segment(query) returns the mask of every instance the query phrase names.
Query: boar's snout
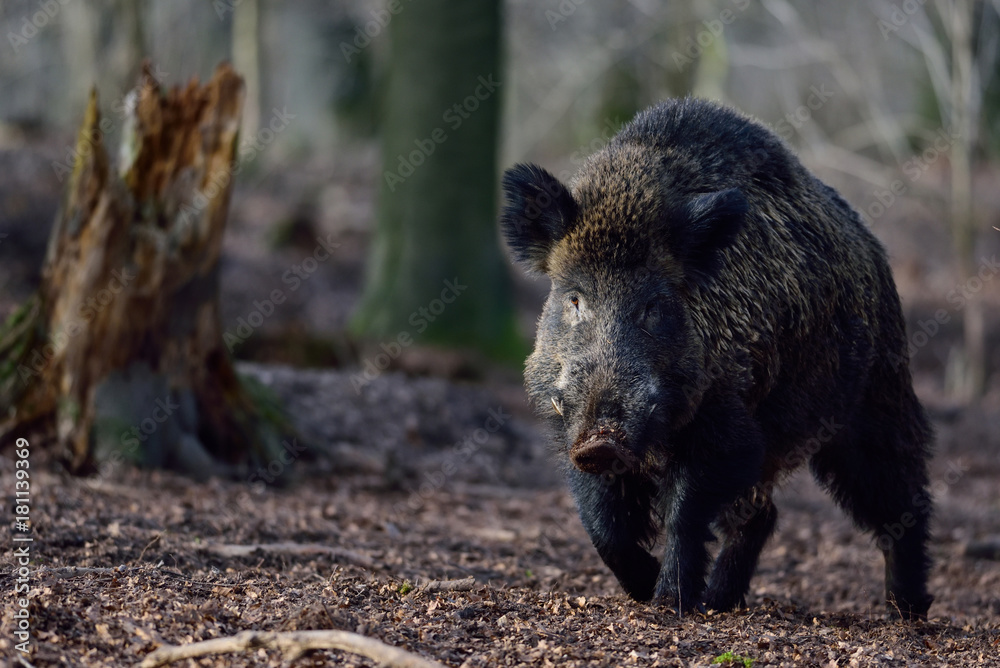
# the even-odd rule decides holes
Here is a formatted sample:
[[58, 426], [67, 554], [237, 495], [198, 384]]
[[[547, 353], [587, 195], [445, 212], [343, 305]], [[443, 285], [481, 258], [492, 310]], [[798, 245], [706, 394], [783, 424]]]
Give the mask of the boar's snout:
[[641, 374], [601, 364], [583, 379], [583, 394], [577, 419], [571, 419], [569, 457], [573, 465], [582, 472], [593, 474], [621, 474], [642, 468], [644, 441], [648, 431], [651, 400], [655, 401], [652, 383], [644, 382]]
[[609, 425], [605, 425], [582, 432], [577, 438], [570, 449], [570, 458], [574, 466], [585, 473], [600, 474], [610, 471], [633, 471], [638, 465], [637, 459], [627, 446], [623, 429]]

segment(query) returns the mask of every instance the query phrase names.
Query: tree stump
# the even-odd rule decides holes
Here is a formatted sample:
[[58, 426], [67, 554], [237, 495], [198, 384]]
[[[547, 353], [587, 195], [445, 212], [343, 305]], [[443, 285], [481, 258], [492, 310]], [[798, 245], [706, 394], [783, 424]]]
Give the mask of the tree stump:
[[202, 476], [212, 473], [237, 474], [277, 459], [288, 428], [279, 412], [240, 382], [223, 343], [219, 304], [218, 261], [229, 203], [244, 90], [243, 80], [225, 63], [203, 87], [196, 81], [164, 92], [146, 67], [139, 86], [128, 95], [117, 171], [108, 166], [96, 93], [92, 92], [76, 145], [76, 157], [64, 202], [51, 234], [39, 291], [0, 328], [0, 441], [8, 441], [30, 429], [53, 433], [74, 472], [87, 472], [98, 462], [123, 459], [147, 466], [174, 468]]

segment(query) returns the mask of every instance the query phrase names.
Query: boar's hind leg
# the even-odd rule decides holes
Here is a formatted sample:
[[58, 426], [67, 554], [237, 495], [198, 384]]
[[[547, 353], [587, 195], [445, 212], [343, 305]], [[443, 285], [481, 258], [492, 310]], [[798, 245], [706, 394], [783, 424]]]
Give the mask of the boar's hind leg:
[[723, 539], [723, 544], [712, 570], [707, 588], [705, 604], [708, 609], [727, 611], [741, 605], [745, 606], [745, 596], [757, 565], [760, 553], [775, 527], [777, 518], [777, 510], [768, 493], [756, 489], [742, 497], [741, 502], [733, 507], [720, 518], [719, 526]]
[[569, 471], [569, 486], [577, 505], [582, 523], [602, 559], [615, 575], [625, 591], [635, 600], [644, 601], [651, 599], [659, 568], [659, 561], [645, 548], [654, 542], [658, 528], [652, 516], [652, 498], [656, 490], [649, 480], [630, 474], [601, 476], [582, 472], [574, 468]]
[[930, 563], [927, 547], [931, 501], [927, 490], [926, 445], [930, 437], [918, 405], [907, 428], [894, 429], [884, 412], [869, 408], [852, 426], [850, 433], [829, 443], [812, 458], [810, 465], [816, 479], [831, 492], [838, 504], [848, 512], [860, 527], [873, 533], [877, 547], [883, 551], [885, 562], [886, 607], [890, 615], [907, 619], [925, 618], [933, 598], [927, 592], [926, 585]]

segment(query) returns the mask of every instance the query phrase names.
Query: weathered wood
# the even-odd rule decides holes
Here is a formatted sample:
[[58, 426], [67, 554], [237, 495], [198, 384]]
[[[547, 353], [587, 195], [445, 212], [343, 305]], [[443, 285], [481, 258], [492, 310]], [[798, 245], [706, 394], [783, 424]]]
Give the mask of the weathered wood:
[[278, 457], [284, 423], [266, 418], [238, 379], [223, 343], [218, 298], [218, 261], [228, 209], [244, 90], [242, 79], [226, 64], [202, 87], [197, 81], [163, 92], [147, 68], [140, 84], [126, 99], [126, 116], [117, 170], [112, 170], [104, 146], [96, 94], [92, 92], [76, 146], [76, 159], [63, 205], [52, 232], [38, 292], [0, 330], [0, 409], [0, 441], [32, 426], [52, 429], [73, 470], [85, 471], [98, 462], [125, 459], [152, 466], [165, 466], [204, 476], [212, 472], [238, 472], [255, 463], [267, 463]]

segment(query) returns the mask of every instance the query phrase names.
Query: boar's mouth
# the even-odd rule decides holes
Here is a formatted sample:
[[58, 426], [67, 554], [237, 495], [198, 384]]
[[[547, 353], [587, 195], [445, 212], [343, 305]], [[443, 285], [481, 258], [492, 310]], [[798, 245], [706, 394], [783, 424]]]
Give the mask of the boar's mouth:
[[609, 472], [618, 474], [637, 469], [639, 463], [637, 458], [625, 444], [625, 434], [623, 430], [612, 427], [605, 426], [583, 431], [570, 448], [570, 458], [574, 466], [585, 473], [600, 474]]

